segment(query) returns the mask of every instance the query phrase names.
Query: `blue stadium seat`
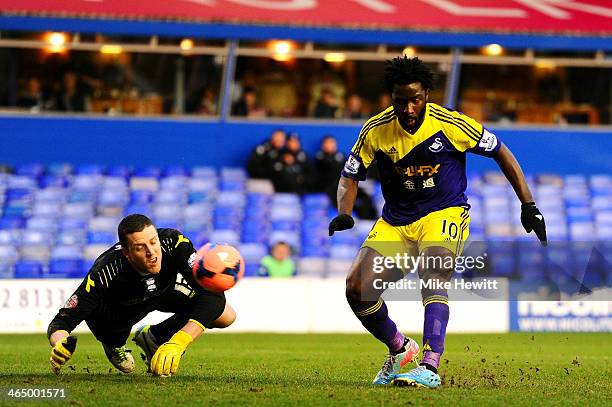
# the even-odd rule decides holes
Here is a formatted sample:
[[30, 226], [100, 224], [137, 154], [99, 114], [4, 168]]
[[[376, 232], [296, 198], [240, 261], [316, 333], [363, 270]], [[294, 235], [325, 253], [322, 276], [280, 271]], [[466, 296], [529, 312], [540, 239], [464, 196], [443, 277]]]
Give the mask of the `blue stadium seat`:
[[21, 229], [25, 226], [26, 220], [25, 218], [21, 217], [10, 216], [8, 217], [1, 217], [0, 220], [0, 229]]
[[54, 218], [45, 217], [39, 216], [32, 216], [27, 220], [26, 224], [26, 228], [30, 230], [37, 230], [45, 232], [54, 233], [58, 230], [58, 221]]
[[0, 264], [8, 264], [12, 265], [18, 261], [19, 257], [19, 253], [16, 247], [10, 244], [0, 243]]
[[243, 243], [238, 246], [239, 250], [244, 259], [247, 264], [255, 264], [259, 265], [262, 258], [268, 254], [268, 249], [264, 244], [252, 243]]
[[261, 266], [260, 264], [251, 263], [247, 263], [245, 266], [245, 270], [244, 277], [259, 277], [259, 273]]
[[65, 163], [53, 163], [49, 165], [48, 166], [46, 170], [47, 174], [55, 176], [66, 176], [72, 174], [73, 170], [73, 168], [71, 164]]
[[69, 181], [67, 176], [63, 175], [57, 175], [47, 174], [42, 176], [39, 180], [39, 186], [42, 188], [56, 187], [60, 188], [64, 188], [69, 185]]
[[49, 264], [49, 270], [45, 277], [69, 278], [73, 275], [81, 276], [82, 271], [81, 258], [63, 258], [61, 259], [52, 259]]
[[44, 266], [43, 263], [34, 261], [20, 261], [15, 264], [14, 269], [14, 278], [41, 278], [43, 275]]
[[116, 234], [109, 231], [95, 231], [87, 233], [87, 240], [88, 244], [103, 244], [110, 245], [114, 244], [117, 240]]
[[16, 175], [32, 177], [33, 178], [38, 178], [45, 172], [45, 168], [42, 164], [38, 163], [28, 163], [24, 164], [19, 164], [15, 166], [14, 171]]
[[231, 245], [236, 246], [240, 243], [240, 238], [238, 234], [233, 230], [212, 230], [209, 236], [209, 241], [215, 243], [226, 243]]
[[65, 217], [60, 219], [60, 231], [75, 230], [85, 230], [88, 224], [87, 220], [79, 218]]
[[74, 169], [74, 173], [77, 175], [102, 175], [106, 172], [106, 167], [102, 165], [88, 164], [86, 165], [79, 165]]
[[75, 245], [56, 245], [51, 251], [51, 259], [73, 259], [75, 258], [80, 259], [82, 256], [82, 247]]
[[162, 170], [158, 167], [153, 166], [149, 166], [147, 167], [141, 167], [134, 169], [133, 173], [132, 174], [133, 177], [148, 177], [160, 179]]
[[210, 167], [196, 166], [191, 169], [191, 176], [194, 178], [205, 178], [210, 179], [215, 178], [218, 176], [214, 167]]
[[116, 177], [128, 178], [131, 174], [131, 168], [126, 166], [114, 165], [108, 167], [107, 171], [107, 175], [109, 176]]
[[183, 166], [169, 166], [164, 169], [163, 174], [165, 177], [180, 176], [185, 177], [189, 177], [190, 175], [189, 169]]

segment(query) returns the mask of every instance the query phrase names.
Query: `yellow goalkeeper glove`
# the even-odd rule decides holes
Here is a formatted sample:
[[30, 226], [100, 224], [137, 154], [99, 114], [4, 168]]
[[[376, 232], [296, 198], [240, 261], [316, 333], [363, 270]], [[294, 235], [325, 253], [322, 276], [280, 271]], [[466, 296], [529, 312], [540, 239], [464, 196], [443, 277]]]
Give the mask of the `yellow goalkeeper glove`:
[[74, 336], [68, 336], [57, 342], [52, 348], [50, 360], [51, 367], [54, 373], [58, 374], [62, 365], [64, 365], [72, 356], [76, 348], [77, 338]]
[[153, 375], [160, 376], [167, 376], [175, 373], [178, 369], [181, 357], [189, 344], [194, 340], [188, 333], [180, 330], [171, 337], [169, 341], [161, 345], [153, 356], [151, 363], [151, 370]]

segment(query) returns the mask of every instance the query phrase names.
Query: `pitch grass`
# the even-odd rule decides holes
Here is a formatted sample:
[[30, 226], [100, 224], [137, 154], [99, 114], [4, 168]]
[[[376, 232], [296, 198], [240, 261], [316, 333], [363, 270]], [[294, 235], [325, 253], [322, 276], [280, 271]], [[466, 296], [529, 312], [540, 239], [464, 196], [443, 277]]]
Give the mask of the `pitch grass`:
[[[60, 376], [53, 375], [48, 367], [49, 348], [44, 335], [0, 335], [0, 387], [67, 388], [68, 399], [60, 402], [72, 406], [107, 406], [112, 405], [139, 406], [208, 405], [395, 405], [485, 405], [574, 405], [589, 406], [612, 405], [611, 334], [534, 333], [524, 334], [449, 335], [442, 363], [443, 387], [436, 390], [372, 386], [370, 382], [384, 360], [384, 347], [367, 335], [326, 334], [322, 335], [236, 334], [212, 334], [208, 333], [192, 345], [184, 356], [178, 374], [169, 378], [154, 378], [147, 375], [134, 346], [134, 353], [138, 363], [136, 372], [131, 375], [123, 375], [114, 370], [106, 359], [100, 346], [91, 335], [80, 335], [76, 354]], [[30, 405], [39, 403], [22, 401], [12, 402], [0, 396], [0, 404]]]

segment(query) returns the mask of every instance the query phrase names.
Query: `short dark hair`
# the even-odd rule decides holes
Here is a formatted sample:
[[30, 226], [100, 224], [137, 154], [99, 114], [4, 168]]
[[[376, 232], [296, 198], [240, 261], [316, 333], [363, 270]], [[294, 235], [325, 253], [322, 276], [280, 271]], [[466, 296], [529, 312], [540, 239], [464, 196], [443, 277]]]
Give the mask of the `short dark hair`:
[[409, 58], [405, 55], [402, 57], [398, 57], [385, 61], [384, 80], [384, 87], [389, 93], [393, 93], [394, 85], [406, 85], [412, 83], [420, 82], [422, 86], [425, 90], [433, 89], [434, 79], [434, 71], [426, 65], [417, 57]]
[[127, 235], [133, 233], [137, 232], [141, 232], [145, 228], [154, 224], [152, 222], [147, 216], [140, 214], [130, 214], [121, 220], [118, 226], [118, 233], [119, 241], [122, 247], [126, 249], [128, 248]]

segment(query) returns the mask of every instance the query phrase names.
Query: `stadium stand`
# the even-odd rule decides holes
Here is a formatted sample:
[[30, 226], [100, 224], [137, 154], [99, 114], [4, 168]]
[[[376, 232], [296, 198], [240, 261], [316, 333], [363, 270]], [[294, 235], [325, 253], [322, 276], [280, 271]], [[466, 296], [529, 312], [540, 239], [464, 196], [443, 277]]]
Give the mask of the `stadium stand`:
[[[338, 233], [331, 240], [327, 236], [327, 220], [334, 212], [326, 194], [298, 195], [274, 192], [267, 181], [249, 181], [243, 168], [176, 167], [160, 168], [156, 167], [138, 168], [130, 171], [123, 167], [115, 167], [25, 164], [14, 167], [14, 173], [0, 173], [0, 278], [63, 278], [84, 276], [97, 256], [117, 241], [116, 226], [121, 217], [129, 213], [140, 212], [152, 216], [158, 227], [178, 228], [191, 238], [197, 247], [210, 240], [238, 245], [245, 258], [247, 276], [256, 276], [260, 261], [273, 243], [283, 240], [289, 243], [296, 251], [299, 275], [312, 276], [340, 275], [344, 273], [372, 225], [372, 221], [359, 220], [355, 227], [356, 233]], [[485, 242], [492, 261], [488, 269], [491, 275], [524, 278], [553, 278], [555, 267], [580, 270], [579, 265], [589, 261], [606, 261], [605, 257], [590, 259], [588, 249], [599, 240], [600, 253], [610, 253], [612, 234], [612, 175], [539, 176], [530, 178], [537, 199], [547, 217], [550, 249], [543, 253], [532, 236], [525, 234], [520, 224], [518, 203], [511, 188], [499, 174], [470, 175], [468, 192], [472, 218], [470, 242]], [[601, 267], [587, 277], [591, 283], [602, 283], [609, 278]], [[381, 210], [382, 198], [379, 186], [373, 184], [373, 198]], [[581, 251], [579, 241], [591, 246]]]

